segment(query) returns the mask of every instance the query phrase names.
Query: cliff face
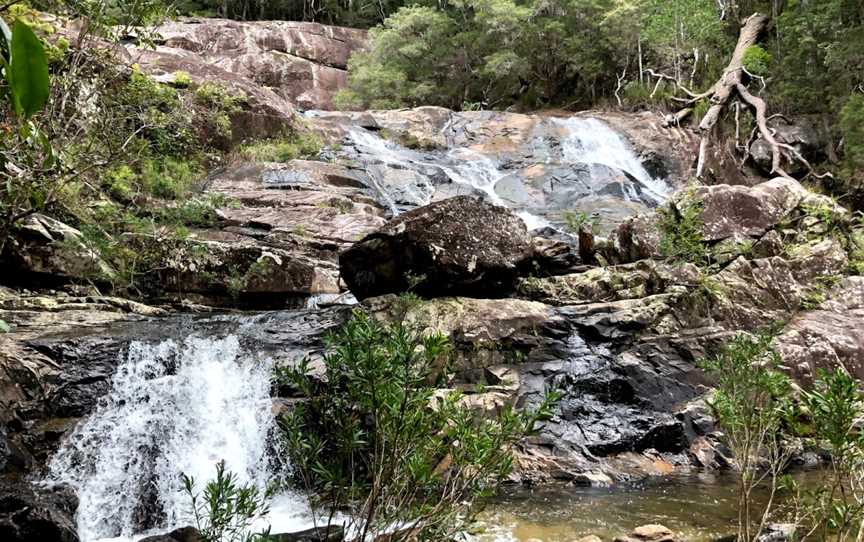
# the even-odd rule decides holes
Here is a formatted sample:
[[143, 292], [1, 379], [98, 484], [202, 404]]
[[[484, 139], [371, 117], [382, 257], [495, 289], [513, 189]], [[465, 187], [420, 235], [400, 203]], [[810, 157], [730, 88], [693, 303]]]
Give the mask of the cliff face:
[[346, 84], [347, 62], [352, 52], [364, 46], [366, 31], [310, 23], [271, 21], [245, 22], [217, 19], [183, 19], [160, 26], [158, 32], [162, 38], [154, 49], [130, 45], [126, 49], [133, 60], [152, 73], [185, 71], [195, 80], [221, 78], [237, 84], [242, 79], [254, 86], [271, 90], [282, 100], [302, 109], [330, 109], [333, 95]]

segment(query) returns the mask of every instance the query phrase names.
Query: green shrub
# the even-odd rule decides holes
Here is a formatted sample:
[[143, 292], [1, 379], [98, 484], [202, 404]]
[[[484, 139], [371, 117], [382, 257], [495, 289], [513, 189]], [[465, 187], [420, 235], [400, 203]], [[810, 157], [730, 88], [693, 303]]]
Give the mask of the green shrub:
[[323, 142], [317, 134], [311, 133], [303, 133], [281, 139], [257, 141], [242, 146], [239, 150], [239, 154], [249, 160], [268, 162], [287, 162], [300, 158], [311, 158], [318, 154], [322, 148]]
[[772, 58], [771, 54], [758, 45], [750, 45], [745, 51], [742, 59], [745, 69], [751, 74], [758, 76], [764, 77], [769, 74]]
[[661, 232], [660, 250], [663, 255], [671, 260], [692, 262], [698, 265], [706, 265], [708, 261], [708, 251], [705, 245], [702, 232], [703, 223], [702, 218], [703, 208], [701, 202], [692, 201], [692, 195], [688, 195], [677, 203], [658, 209], [659, 224]]
[[565, 222], [565, 229], [572, 234], [578, 234], [583, 227], [587, 227], [588, 230], [592, 232], [596, 229], [599, 223], [599, 217], [589, 215], [583, 211], [565, 211], [561, 214]]
[[189, 73], [184, 71], [177, 71], [173, 73], [174, 80], [173, 83], [176, 87], [181, 88], [188, 88], [192, 83], [192, 79]]
[[783, 482], [790, 495], [792, 517], [799, 518], [800, 540], [854, 540], [860, 537], [861, 522], [864, 518], [864, 491], [858, 482], [864, 477], [864, 446], [858, 426], [864, 413], [864, 396], [860, 388], [860, 381], [842, 367], [829, 371], [819, 369], [812, 389], [803, 393], [802, 402], [809, 417], [808, 433], [812, 445], [830, 453], [830, 468], [826, 468], [819, 484], [812, 487], [803, 487], [788, 476]]
[[[772, 346], [773, 336], [767, 333], [754, 336], [740, 333], [714, 356], [703, 360], [699, 363], [716, 382], [716, 389], [708, 403], [733, 455], [738, 483], [738, 541], [753, 542], [762, 533], [770, 516], [774, 495], [780, 486], [780, 477], [787, 466], [791, 448], [788, 444], [790, 436], [787, 429], [795, 416], [791, 394], [792, 388], [789, 378], [778, 370], [781, 360], [780, 356]], [[764, 482], [770, 495], [766, 505], [753, 499], [753, 490]]]
[[299, 480], [311, 493], [315, 523], [328, 522], [336, 512], [343, 516], [348, 532], [356, 532], [356, 540], [371, 540], [396, 525], [413, 525], [413, 540], [451, 540], [479, 510], [479, 498], [490, 494], [513, 468], [512, 448], [522, 438], [533, 431], [538, 420], [549, 415], [556, 396], [550, 394], [535, 411], [518, 413], [504, 405], [496, 416], [488, 418], [470, 411], [458, 393], [438, 393], [433, 384], [442, 380], [451, 344], [442, 334], [423, 335], [400, 322], [384, 324], [358, 310], [343, 328], [327, 338], [324, 379], [310, 377], [308, 360], [295, 368], [283, 370], [282, 380], [308, 398], [283, 419], [289, 457]]
[[146, 159], [141, 163], [139, 181], [144, 190], [148, 193], [158, 197], [169, 199], [178, 199], [187, 195], [194, 182], [202, 178], [204, 174], [201, 164], [193, 161], [167, 156]]
[[217, 463], [216, 478], [207, 483], [202, 494], [197, 492], [194, 478], [182, 474], [184, 490], [190, 500], [196, 527], [203, 542], [266, 542], [269, 538], [269, 529], [260, 533], [250, 533], [254, 522], [267, 514], [269, 510], [269, 501], [272, 496], [271, 492], [262, 492], [252, 485], [239, 483], [235, 474], [225, 470], [224, 460]]
[[138, 176], [129, 165], [123, 164], [108, 170], [105, 174], [103, 185], [110, 195], [116, 199], [124, 201], [130, 200], [135, 195]]
[[[233, 137], [231, 117], [240, 112], [249, 99], [242, 91], [236, 91], [215, 83], [205, 83], [195, 90], [196, 100], [200, 106], [204, 108], [205, 132], [212, 129], [213, 133], [209, 138], [212, 145], [220, 146], [218, 139], [230, 141]], [[220, 145], [227, 148], [225, 144]]]
[[183, 104], [177, 90], [167, 85], [160, 84], [134, 66], [129, 79], [113, 99], [117, 100], [119, 106], [126, 111], [130, 132], [138, 131], [141, 137], [148, 142], [151, 150], [159, 154], [181, 156], [195, 149], [195, 138], [193, 130], [193, 116]]
[[226, 201], [223, 195], [209, 195], [205, 197], [199, 197], [185, 200], [173, 206], [161, 206], [153, 211], [153, 218], [161, 224], [177, 228], [189, 226], [198, 227], [209, 227], [215, 225], [218, 220], [216, 209], [225, 205]]
[[248, 99], [242, 91], [231, 90], [220, 84], [208, 82], [201, 85], [195, 91], [195, 95], [198, 101], [203, 105], [212, 109], [223, 111], [227, 113], [235, 113], [241, 110], [242, 106], [246, 103]]

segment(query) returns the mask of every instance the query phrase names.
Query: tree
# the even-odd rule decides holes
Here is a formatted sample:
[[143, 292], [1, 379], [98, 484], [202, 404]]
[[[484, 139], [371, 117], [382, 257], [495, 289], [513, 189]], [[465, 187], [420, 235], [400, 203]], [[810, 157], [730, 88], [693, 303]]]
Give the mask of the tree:
[[[767, 334], [755, 336], [739, 334], [715, 355], [702, 361], [701, 365], [716, 382], [716, 389], [709, 403], [716, 421], [723, 430], [726, 443], [732, 452], [738, 484], [738, 541], [745, 542], [756, 540], [767, 524], [773, 510], [782, 475], [791, 455], [789, 426], [795, 415], [791, 398], [791, 384], [788, 378], [777, 370], [780, 360], [779, 354], [770, 346], [774, 336]], [[767, 501], [760, 509], [754, 499], [754, 490], [767, 481], [769, 493]]]

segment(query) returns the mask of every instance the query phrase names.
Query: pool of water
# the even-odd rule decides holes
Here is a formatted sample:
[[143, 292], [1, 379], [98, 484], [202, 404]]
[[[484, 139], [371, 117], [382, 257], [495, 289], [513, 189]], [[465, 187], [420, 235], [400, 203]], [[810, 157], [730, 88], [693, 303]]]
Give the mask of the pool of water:
[[[507, 490], [491, 504], [481, 516], [479, 542], [573, 542], [583, 536], [593, 534], [605, 539], [628, 534], [637, 526], [652, 523], [664, 524], [689, 542], [710, 542], [734, 532], [737, 517], [734, 476], [728, 474], [701, 474], [697, 475], [650, 480], [638, 484], [608, 488], [584, 488], [564, 485], [533, 488], [512, 488]], [[805, 480], [819, 474], [815, 472], [795, 475]]]

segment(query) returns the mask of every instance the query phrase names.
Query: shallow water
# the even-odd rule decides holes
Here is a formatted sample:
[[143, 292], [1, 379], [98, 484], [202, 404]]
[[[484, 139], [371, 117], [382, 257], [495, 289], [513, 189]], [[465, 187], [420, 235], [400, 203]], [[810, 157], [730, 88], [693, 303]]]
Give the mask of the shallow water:
[[[631, 486], [617, 486], [613, 488], [586, 488], [563, 485], [532, 488], [513, 488], [508, 490], [491, 504], [481, 517], [482, 532], [478, 536], [479, 542], [525, 542], [532, 540], [547, 542], [572, 542], [584, 536], [592, 534], [608, 539], [628, 534], [637, 526], [652, 523], [662, 524], [676, 532], [687, 542], [709, 542], [734, 532], [736, 520], [735, 478], [729, 474], [705, 474], [651, 480]], [[819, 476], [818, 472], [802, 472], [795, 476], [805, 482]]]

